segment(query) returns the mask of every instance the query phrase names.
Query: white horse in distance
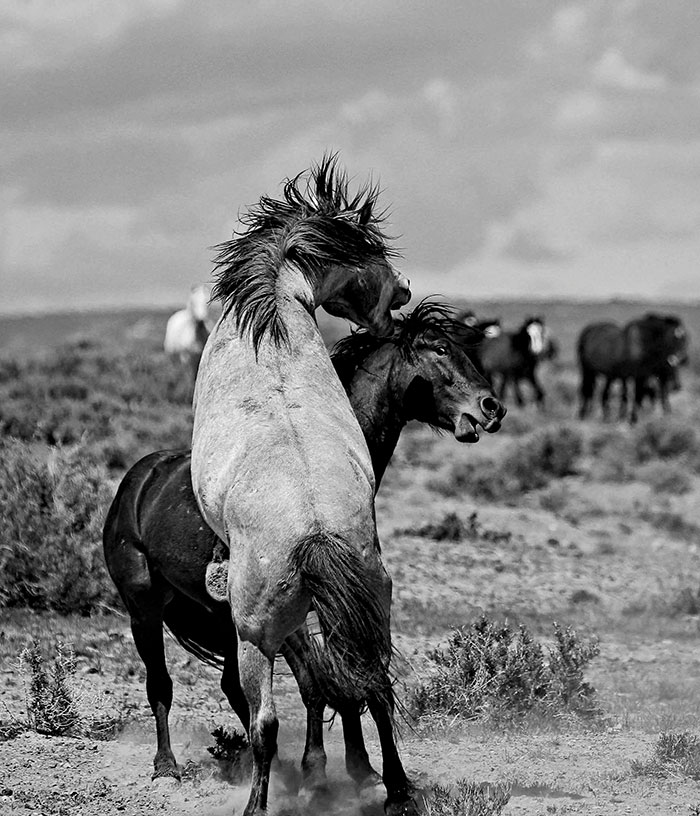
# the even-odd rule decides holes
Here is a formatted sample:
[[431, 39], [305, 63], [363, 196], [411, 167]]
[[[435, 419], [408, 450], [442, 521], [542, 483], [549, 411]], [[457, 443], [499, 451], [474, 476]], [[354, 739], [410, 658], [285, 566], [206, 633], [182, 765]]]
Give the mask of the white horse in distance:
[[203, 349], [209, 335], [219, 315], [216, 308], [210, 304], [211, 286], [206, 284], [192, 286], [188, 299], [187, 306], [171, 315], [167, 322], [164, 341], [164, 349], [167, 355], [178, 362], [188, 373], [193, 387]]

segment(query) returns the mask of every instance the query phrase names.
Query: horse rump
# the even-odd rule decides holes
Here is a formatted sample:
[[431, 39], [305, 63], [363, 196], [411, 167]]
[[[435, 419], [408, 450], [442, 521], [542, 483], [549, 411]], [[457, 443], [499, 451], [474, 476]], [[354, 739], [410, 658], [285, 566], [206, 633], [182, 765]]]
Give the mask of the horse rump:
[[330, 706], [336, 708], [349, 701], [364, 703], [373, 698], [392, 711], [395, 704], [393, 689], [389, 679], [389, 665], [392, 654], [389, 620], [388, 576], [374, 565], [368, 564], [357, 549], [337, 536], [316, 534], [301, 540], [294, 551], [294, 559], [319, 620], [323, 643], [317, 637], [310, 637], [311, 669]]

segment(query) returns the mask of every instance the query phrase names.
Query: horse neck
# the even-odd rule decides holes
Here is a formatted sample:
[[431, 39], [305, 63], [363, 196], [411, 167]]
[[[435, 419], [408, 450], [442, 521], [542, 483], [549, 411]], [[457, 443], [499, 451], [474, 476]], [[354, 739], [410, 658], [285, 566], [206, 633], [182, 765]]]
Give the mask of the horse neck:
[[389, 345], [368, 357], [357, 369], [347, 389], [348, 396], [367, 444], [371, 459], [375, 478], [375, 494], [378, 489], [387, 466], [394, 452], [401, 432], [407, 420], [402, 410], [401, 389], [396, 372], [395, 349]]

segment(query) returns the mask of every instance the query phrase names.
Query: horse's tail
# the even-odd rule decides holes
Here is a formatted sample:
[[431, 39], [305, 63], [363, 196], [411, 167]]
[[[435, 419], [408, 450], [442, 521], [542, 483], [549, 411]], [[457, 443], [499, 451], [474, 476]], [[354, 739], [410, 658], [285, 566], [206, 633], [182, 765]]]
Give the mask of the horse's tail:
[[323, 642], [311, 635], [312, 670], [325, 694], [328, 704], [337, 708], [339, 702], [352, 700], [364, 703], [373, 698], [393, 711], [395, 700], [388, 672], [392, 651], [389, 623], [388, 598], [383, 603], [383, 595], [386, 591], [380, 571], [368, 565], [358, 550], [337, 536], [318, 534], [303, 539], [297, 546], [294, 557], [305, 587], [311, 596], [313, 608], [318, 616]]
[[[222, 641], [226, 642], [227, 636], [222, 630], [222, 619], [225, 625], [230, 619], [230, 610], [227, 605], [225, 614], [218, 616], [177, 590], [173, 590], [174, 596], [163, 610], [163, 622], [178, 643], [188, 652], [200, 660], [222, 671], [224, 664], [224, 657], [221, 647]], [[235, 630], [232, 633], [235, 638]]]

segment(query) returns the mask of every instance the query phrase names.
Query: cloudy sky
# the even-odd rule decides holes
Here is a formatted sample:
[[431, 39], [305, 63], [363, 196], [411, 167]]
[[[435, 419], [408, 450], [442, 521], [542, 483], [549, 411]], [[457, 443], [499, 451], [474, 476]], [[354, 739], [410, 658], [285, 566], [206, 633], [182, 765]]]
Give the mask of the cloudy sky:
[[400, 267], [413, 279], [414, 291], [483, 296], [700, 298], [700, 19], [696, 0], [587, 0], [571, 3], [540, 0], [225, 0], [197, 3], [182, 0], [6, 0], [0, 7], [0, 308], [2, 312], [109, 305], [178, 304], [192, 283], [209, 279], [213, 244], [230, 237], [239, 210], [333, 148], [358, 181], [370, 172], [380, 180], [403, 255]]

